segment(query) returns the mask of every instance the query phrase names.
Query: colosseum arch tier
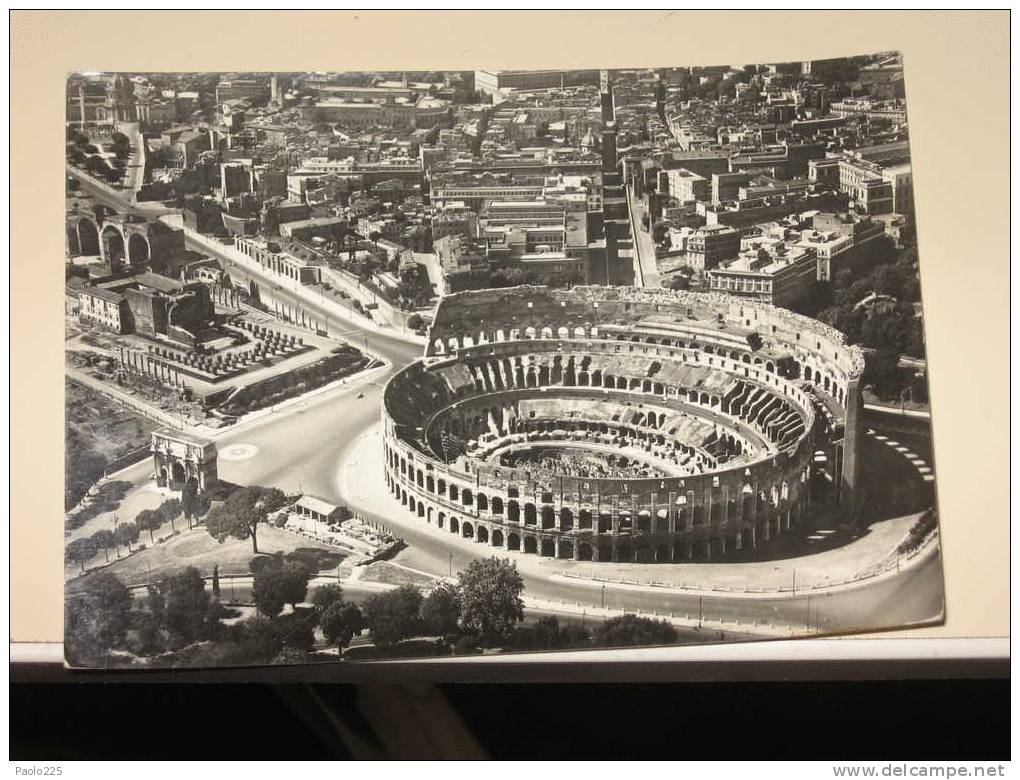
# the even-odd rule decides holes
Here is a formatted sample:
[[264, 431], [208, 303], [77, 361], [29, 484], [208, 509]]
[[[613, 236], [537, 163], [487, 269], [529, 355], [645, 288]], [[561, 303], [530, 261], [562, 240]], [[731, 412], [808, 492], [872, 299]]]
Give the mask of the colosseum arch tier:
[[486, 545], [559, 558], [646, 563], [717, 559], [762, 544], [800, 522], [812, 503], [837, 502], [843, 516], [855, 514], [858, 462], [861, 353], [832, 328], [782, 309], [711, 294], [614, 287], [578, 287], [568, 290], [526, 286], [459, 293], [443, 298], [431, 328], [424, 356], [390, 378], [383, 397], [386, 483], [406, 508], [409, 498], [441, 514], [447, 530]]

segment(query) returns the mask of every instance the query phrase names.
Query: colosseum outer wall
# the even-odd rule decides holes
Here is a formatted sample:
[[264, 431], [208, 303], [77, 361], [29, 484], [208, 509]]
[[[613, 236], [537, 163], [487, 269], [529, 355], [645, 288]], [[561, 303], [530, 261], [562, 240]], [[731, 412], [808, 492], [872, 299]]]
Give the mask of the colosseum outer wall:
[[[769, 539], [799, 520], [809, 498], [811, 465], [820, 445], [831, 462], [839, 464], [838, 495], [843, 509], [852, 512], [856, 486], [859, 377], [863, 364], [858, 348], [846, 346], [838, 331], [786, 311], [720, 296], [618, 288], [582, 287], [567, 291], [524, 287], [455, 294], [443, 300], [432, 328], [425, 362], [434, 367], [514, 354], [520, 342], [534, 341], [530, 351], [575, 350], [604, 351], [609, 344], [648, 354], [755, 380], [803, 410], [809, 429], [796, 444], [753, 463], [696, 474], [638, 479], [598, 479], [549, 474], [468, 459], [449, 464], [429, 450], [426, 420], [413, 434], [389, 414], [400, 374], [388, 385], [383, 404], [387, 483], [392, 493], [413, 513], [448, 530], [465, 528], [490, 543], [564, 557], [624, 560], [682, 560], [711, 557]], [[796, 366], [796, 382], [782, 375], [782, 360]], [[452, 406], [471, 410], [471, 388]], [[656, 403], [670, 404], [670, 388], [655, 388], [663, 393]], [[402, 372], [426, 371], [421, 361]], [[525, 383], [520, 389], [543, 390]]]

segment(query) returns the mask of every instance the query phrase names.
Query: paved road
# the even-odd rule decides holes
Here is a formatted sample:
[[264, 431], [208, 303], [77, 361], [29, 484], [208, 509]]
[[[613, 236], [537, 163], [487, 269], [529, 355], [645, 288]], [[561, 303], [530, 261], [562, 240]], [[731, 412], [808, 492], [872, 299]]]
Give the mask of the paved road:
[[139, 122], [122, 122], [117, 124], [118, 130], [127, 136], [131, 145], [131, 152], [127, 163], [123, 185], [131, 194], [132, 199], [143, 184], [145, 169], [144, 159], [145, 155], [142, 146], [144, 139], [140, 131]]
[[[572, 614], [549, 608], [534, 606], [526, 606], [524, 610], [524, 623], [528, 624], [548, 616], [555, 616], [561, 624], [566, 623], [594, 625], [603, 622], [604, 618], [591, 613], [583, 614]], [[253, 603], [251, 594], [253, 583], [253, 577], [223, 577], [220, 582], [221, 597], [229, 604], [249, 605]], [[345, 600], [361, 605], [372, 595], [388, 590], [391, 586], [373, 582], [341, 581]], [[678, 628], [680, 636], [687, 642], [713, 642], [719, 637], [714, 631], [699, 632], [693, 629]], [[318, 586], [337, 582], [335, 578], [318, 576], [309, 581], [309, 594]], [[145, 586], [133, 586], [132, 591], [139, 596], [145, 596]], [[752, 638], [749, 636], [730, 632], [728, 636]]]
[[[338, 502], [343, 499], [338, 488], [338, 469], [356, 443], [379, 419], [382, 388], [391, 374], [419, 355], [422, 348], [390, 335], [360, 328], [323, 306], [301, 300], [301, 306], [328, 322], [330, 333], [350, 333], [357, 344], [386, 359], [391, 366], [338, 391], [316, 397], [216, 437], [221, 452], [231, 444], [246, 444], [249, 456], [240, 460], [220, 460], [220, 474], [225, 480], [243, 484], [273, 484], [287, 491], [300, 491]], [[940, 559], [936, 556], [899, 576], [874, 582], [852, 591], [810, 598], [810, 615], [807, 595], [769, 600], [767, 609], [757, 600], [722, 596], [700, 597], [668, 592], [659, 593], [611, 585], [605, 588], [605, 605], [612, 608], [696, 615], [702, 610], [706, 616], [747, 623], [754, 620], [806, 627], [809, 622], [829, 631], [890, 626], [937, 616], [941, 612]], [[464, 567], [475, 555], [445, 543], [440, 537], [401, 524], [399, 533], [409, 545], [397, 560], [421, 571], [444, 575]], [[529, 575], [526, 580], [529, 595], [550, 601], [602, 605], [602, 584]], [[152, 467], [146, 461], [123, 476], [140, 481], [146, 478]], [[100, 190], [99, 198], [122, 208], [132, 208]], [[298, 298], [284, 288], [273, 294], [298, 304]], [[378, 522], [389, 525], [389, 518], [376, 516]]]
[[658, 270], [656, 259], [656, 252], [650, 230], [647, 232], [642, 229], [641, 217], [646, 211], [641, 200], [635, 196], [632, 188], [628, 186], [627, 191], [629, 213], [634, 239], [635, 285], [653, 288], [661, 288], [661, 276]]
[[168, 207], [160, 202], [143, 202], [137, 203], [130, 200], [133, 193], [115, 190], [108, 186], [79, 171], [72, 166], [66, 165], [66, 173], [79, 182], [81, 190], [99, 202], [124, 212], [150, 218], [157, 218], [161, 215], [176, 212], [176, 210]]
[[[941, 566], [938, 556], [934, 556], [897, 576], [877, 580], [850, 590], [823, 595], [804, 593], [776, 598], [762, 599], [723, 595], [703, 596], [683, 594], [673, 590], [655, 590], [607, 583], [603, 593], [603, 583], [555, 577], [556, 565], [552, 560], [530, 556], [520, 564], [528, 595], [546, 601], [637, 611], [695, 617], [699, 615], [729, 623], [749, 624], [755, 621], [800, 629], [807, 628], [808, 623], [822, 631], [849, 630], [886, 627], [924, 620], [939, 615], [942, 609]], [[359, 507], [359, 511], [405, 540], [409, 546], [395, 559], [407, 566], [438, 575], [448, 575], [463, 568], [474, 559], [493, 554], [493, 549], [483, 546], [453, 544], [433, 527], [417, 521], [394, 522], [394, 518]], [[341, 459], [346, 460], [356, 443], [352, 442], [340, 451]], [[341, 479], [341, 486], [334, 494], [353, 489]]]

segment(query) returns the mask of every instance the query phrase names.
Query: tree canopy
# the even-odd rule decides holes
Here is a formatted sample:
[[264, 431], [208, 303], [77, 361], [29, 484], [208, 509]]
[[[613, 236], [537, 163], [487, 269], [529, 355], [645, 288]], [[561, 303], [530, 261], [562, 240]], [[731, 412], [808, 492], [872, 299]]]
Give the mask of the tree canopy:
[[596, 644], [612, 647], [669, 644], [676, 641], [677, 633], [674, 627], [666, 621], [642, 617], [629, 613], [606, 621], [595, 629]]
[[153, 532], [158, 529], [163, 525], [164, 521], [163, 517], [158, 511], [150, 509], [145, 509], [138, 513], [135, 519], [135, 523], [139, 530], [148, 532], [150, 539], [150, 543], [154, 542]]
[[493, 557], [486, 559], [473, 561], [459, 575], [461, 623], [465, 629], [478, 634], [484, 642], [495, 642], [508, 634], [515, 624], [523, 620], [523, 602], [521, 597], [524, 587], [523, 579], [512, 561]]
[[183, 511], [183, 506], [182, 501], [176, 498], [170, 498], [163, 502], [156, 510], [162, 518], [164, 522], [169, 522], [174, 531], [174, 519], [180, 516]]
[[320, 623], [324, 636], [330, 644], [344, 647], [348, 645], [353, 637], [360, 633], [365, 626], [365, 619], [360, 609], [355, 604], [338, 601], [329, 605], [321, 615]]
[[215, 506], [208, 513], [205, 523], [208, 533], [222, 543], [228, 536], [243, 540], [251, 537], [253, 552], [258, 553], [257, 534], [259, 525], [265, 522], [270, 514], [286, 505], [286, 497], [280, 489], [255, 486], [238, 488], [222, 503]]
[[324, 612], [333, 604], [339, 602], [343, 602], [343, 588], [338, 584], [327, 584], [316, 588], [312, 593], [310, 601], [314, 608], [320, 612]]
[[68, 661], [74, 666], [103, 666], [110, 650], [122, 644], [130, 625], [131, 594], [115, 575], [105, 572], [89, 574], [83, 581], [81, 592], [69, 594], [65, 602], [65, 649]]
[[374, 594], [365, 601], [363, 610], [365, 622], [371, 633], [374, 642], [378, 645], [391, 645], [405, 638], [417, 635], [420, 629], [419, 611], [423, 600], [421, 592], [414, 585], [405, 585], [388, 592]]
[[106, 560], [109, 561], [109, 549], [116, 545], [116, 540], [113, 531], [108, 529], [101, 529], [92, 534], [91, 539], [97, 548], [102, 548], [105, 553]]
[[442, 583], [436, 587], [425, 597], [421, 606], [421, 616], [423, 629], [427, 634], [439, 636], [449, 636], [457, 633], [460, 616], [460, 596], [458, 588], [448, 583]]
[[305, 564], [295, 560], [289, 560], [278, 552], [274, 555], [256, 558], [251, 561], [251, 568], [254, 578], [252, 596], [258, 611], [269, 617], [277, 615], [286, 604], [295, 605], [305, 600], [307, 592], [307, 586], [311, 573]]
[[218, 607], [214, 608], [210, 593], [206, 591], [205, 583], [199, 571], [194, 567], [188, 567], [183, 571], [165, 578], [158, 587], [158, 591], [163, 600], [161, 621], [169, 636], [168, 643], [170, 647], [179, 647], [201, 639], [208, 638], [215, 630]]
[[116, 538], [119, 544], [122, 544], [128, 547], [129, 553], [131, 550], [131, 545], [138, 541], [140, 530], [135, 522], [128, 521], [118, 524], [115, 533]]
[[67, 545], [65, 553], [67, 559], [75, 563], [79, 564], [81, 572], [84, 573], [85, 569], [85, 564], [97, 555], [97, 546], [95, 542], [91, 537], [75, 539]]

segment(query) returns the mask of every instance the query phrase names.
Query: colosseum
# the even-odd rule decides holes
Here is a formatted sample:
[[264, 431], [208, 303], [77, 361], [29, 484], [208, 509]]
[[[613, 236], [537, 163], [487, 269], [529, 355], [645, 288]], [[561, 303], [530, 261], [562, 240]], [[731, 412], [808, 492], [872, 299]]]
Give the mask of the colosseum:
[[789, 311], [727, 296], [623, 287], [578, 287], [568, 290], [526, 286], [450, 294], [439, 305], [424, 356], [391, 377], [383, 397], [386, 485], [410, 515], [447, 532], [507, 550], [573, 560], [654, 563], [714, 560], [763, 545], [818, 511], [852, 518], [856, 502], [862, 356], [837, 330]]

